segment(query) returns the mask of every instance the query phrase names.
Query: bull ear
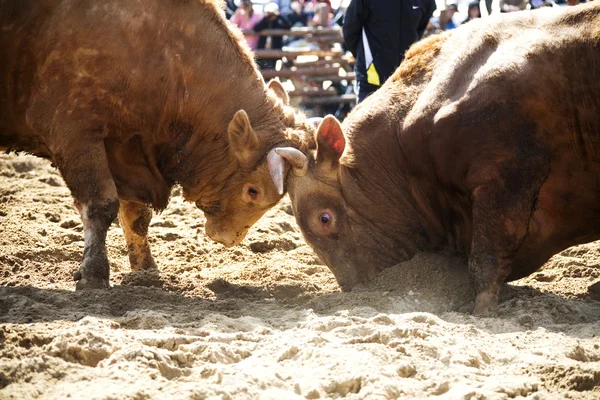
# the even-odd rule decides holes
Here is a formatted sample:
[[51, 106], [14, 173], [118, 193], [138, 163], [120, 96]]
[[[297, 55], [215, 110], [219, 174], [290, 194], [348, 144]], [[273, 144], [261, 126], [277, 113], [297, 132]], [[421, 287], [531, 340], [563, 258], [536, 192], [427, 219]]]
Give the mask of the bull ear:
[[285, 105], [289, 105], [289, 101], [290, 101], [289, 97], [286, 91], [283, 87], [281, 83], [276, 79], [272, 79], [268, 84], [269, 89], [273, 90], [277, 96], [278, 97], [282, 100]]
[[257, 136], [252, 127], [247, 114], [244, 110], [239, 110], [234, 116], [228, 127], [229, 145], [230, 149], [242, 165], [247, 166], [251, 165], [258, 151], [259, 144]]
[[317, 130], [317, 157], [316, 155], [317, 166], [324, 167], [337, 168], [339, 164], [339, 160], [344, 151], [346, 143], [341, 126], [337, 119], [331, 115], [327, 115], [321, 122]]

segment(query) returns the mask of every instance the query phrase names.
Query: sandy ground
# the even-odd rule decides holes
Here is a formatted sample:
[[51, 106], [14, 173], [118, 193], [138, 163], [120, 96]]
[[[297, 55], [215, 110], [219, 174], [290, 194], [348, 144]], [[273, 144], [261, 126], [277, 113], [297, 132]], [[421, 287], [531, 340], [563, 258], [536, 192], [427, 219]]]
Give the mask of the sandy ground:
[[71, 275], [78, 267], [82, 251], [82, 225], [60, 176], [46, 161], [26, 156], [0, 155], [0, 399], [205, 399], [259, 399], [328, 398], [370, 399], [399, 398], [487, 399], [525, 398], [532, 399], [600, 399], [600, 303], [589, 298], [586, 288], [600, 277], [600, 242], [572, 248], [553, 258], [541, 271], [506, 288], [497, 318], [478, 318], [452, 310], [468, 301], [472, 293], [465, 283], [464, 261], [426, 253], [384, 272], [367, 290], [355, 293], [340, 293], [329, 270], [319, 262], [302, 238], [291, 214], [288, 199], [266, 215], [238, 248], [224, 249], [204, 236], [202, 214], [176, 195], [167, 210], [153, 219], [150, 239], [161, 274], [130, 273], [122, 232], [117, 222], [110, 228], [108, 242], [113, 288], [75, 293]]

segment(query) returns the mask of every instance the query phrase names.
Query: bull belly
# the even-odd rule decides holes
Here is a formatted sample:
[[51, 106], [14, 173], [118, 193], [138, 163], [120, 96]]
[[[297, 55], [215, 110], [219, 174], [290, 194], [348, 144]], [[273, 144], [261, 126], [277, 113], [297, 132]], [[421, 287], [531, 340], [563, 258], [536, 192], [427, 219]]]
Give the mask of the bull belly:
[[52, 158], [49, 150], [45, 143], [41, 141], [39, 137], [26, 135], [11, 135], [0, 133], [0, 152], [8, 152], [12, 151], [19, 152], [23, 151], [44, 158]]
[[5, 114], [0, 113], [0, 152], [14, 151], [19, 152], [23, 151], [35, 155], [46, 158], [50, 158], [50, 152], [43, 138], [32, 129], [23, 121], [16, 121], [12, 118], [8, 118]]
[[554, 255], [572, 246], [586, 243], [600, 239], [600, 202], [595, 202], [591, 199], [598, 199], [600, 196], [590, 191], [581, 196], [563, 196], [563, 201], [557, 201], [539, 204], [538, 209], [533, 213], [526, 238], [516, 255], [511, 273], [508, 280], [515, 280], [529, 275], [537, 270]]

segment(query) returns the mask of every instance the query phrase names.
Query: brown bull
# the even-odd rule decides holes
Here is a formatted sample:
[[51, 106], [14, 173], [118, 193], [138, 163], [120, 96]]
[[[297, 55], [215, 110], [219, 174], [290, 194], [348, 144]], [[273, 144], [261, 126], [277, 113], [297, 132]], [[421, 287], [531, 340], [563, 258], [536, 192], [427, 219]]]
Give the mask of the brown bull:
[[381, 269], [411, 258], [417, 252], [446, 248], [468, 257], [469, 274], [476, 290], [475, 313], [484, 314], [495, 308], [500, 283], [533, 273], [554, 254], [570, 246], [600, 238], [600, 3], [562, 11], [542, 10], [474, 21], [450, 34], [433, 37], [414, 46], [399, 69], [383, 87], [353, 110], [341, 126], [332, 116], [324, 119], [317, 132], [317, 150], [307, 158], [295, 159], [296, 167], [309, 170], [304, 177], [290, 175], [288, 183], [295, 215], [305, 237], [334, 274], [341, 287], [346, 291], [376, 275]]
[[284, 160], [272, 149], [286, 147], [292, 154], [304, 145], [300, 136], [309, 126], [287, 106], [288, 96], [277, 81], [266, 86], [239, 31], [226, 21], [220, 3], [210, 0], [104, 0], [0, 0], [0, 150], [22, 150], [51, 159], [61, 173], [74, 198], [83, 221], [85, 242], [84, 257], [79, 271], [75, 275], [78, 289], [105, 287], [109, 285], [109, 267], [105, 246], [107, 229], [118, 213], [127, 243], [132, 270], [155, 268], [148, 244], [147, 233], [153, 209], [166, 208], [173, 185], [181, 185], [185, 198], [197, 204], [207, 217], [206, 231], [212, 238], [227, 245], [239, 244], [251, 225], [283, 196]]

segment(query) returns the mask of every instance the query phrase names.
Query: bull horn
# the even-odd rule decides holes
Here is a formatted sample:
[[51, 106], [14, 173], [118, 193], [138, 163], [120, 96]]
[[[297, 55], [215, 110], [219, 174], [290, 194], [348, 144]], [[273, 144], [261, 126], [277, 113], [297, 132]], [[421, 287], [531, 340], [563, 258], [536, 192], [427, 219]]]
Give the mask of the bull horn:
[[299, 176], [303, 176], [307, 173], [308, 161], [306, 155], [299, 150], [295, 148], [291, 147], [284, 147], [280, 148], [276, 148], [274, 151], [288, 161], [292, 167], [294, 175]]
[[283, 195], [284, 187], [285, 159], [275, 151], [275, 148], [269, 151], [267, 158], [267, 162], [270, 174], [274, 184], [277, 190], [279, 195]]

